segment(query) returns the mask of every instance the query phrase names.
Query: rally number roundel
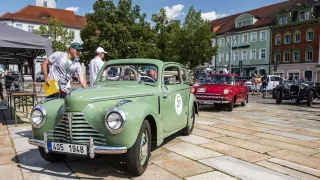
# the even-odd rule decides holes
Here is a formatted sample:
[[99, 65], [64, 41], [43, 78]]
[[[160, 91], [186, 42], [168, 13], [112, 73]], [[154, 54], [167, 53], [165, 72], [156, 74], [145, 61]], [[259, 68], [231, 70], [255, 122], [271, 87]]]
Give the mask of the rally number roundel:
[[177, 94], [175, 98], [175, 109], [177, 114], [180, 115], [182, 113], [182, 109], [183, 105], [182, 98], [180, 94]]

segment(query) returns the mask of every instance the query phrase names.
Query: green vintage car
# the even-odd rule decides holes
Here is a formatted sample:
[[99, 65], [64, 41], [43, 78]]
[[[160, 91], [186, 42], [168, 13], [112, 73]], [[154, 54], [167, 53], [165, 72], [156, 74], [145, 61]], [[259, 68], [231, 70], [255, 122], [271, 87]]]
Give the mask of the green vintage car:
[[33, 137], [29, 139], [29, 143], [37, 146], [42, 157], [51, 163], [63, 161], [69, 153], [93, 157], [99, 154], [126, 154], [128, 171], [134, 175], [142, 175], [147, 168], [151, 149], [151, 142], [155, 142], [158, 146], [162, 144], [165, 138], [181, 130], [186, 135], [191, 134], [194, 126], [195, 116], [198, 112], [198, 106], [190, 81], [189, 71], [183, 65], [173, 62], [166, 62], [150, 59], [122, 59], [109, 61], [102, 68], [92, 88], [74, 90], [63, 99], [46, 99], [34, 107], [31, 116]]

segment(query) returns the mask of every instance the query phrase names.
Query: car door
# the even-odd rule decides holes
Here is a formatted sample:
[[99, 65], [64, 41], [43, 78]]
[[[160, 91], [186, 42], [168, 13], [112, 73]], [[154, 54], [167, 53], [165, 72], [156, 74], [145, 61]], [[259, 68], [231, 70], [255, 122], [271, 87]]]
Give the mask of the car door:
[[162, 87], [161, 110], [163, 119], [163, 127], [166, 132], [174, 131], [180, 128], [182, 124], [185, 124], [187, 117], [188, 98], [186, 98], [188, 95], [188, 89], [185, 84], [182, 83], [180, 71], [179, 66], [175, 65], [167, 65], [163, 68], [162, 77], [163, 80]]
[[238, 101], [236, 102], [243, 102], [245, 98], [245, 88], [247, 87], [243, 86], [242, 81], [242, 79], [240, 77], [236, 76], [235, 77], [236, 86], [235, 84], [236, 87], [234, 88], [236, 88], [238, 93], [237, 97]]

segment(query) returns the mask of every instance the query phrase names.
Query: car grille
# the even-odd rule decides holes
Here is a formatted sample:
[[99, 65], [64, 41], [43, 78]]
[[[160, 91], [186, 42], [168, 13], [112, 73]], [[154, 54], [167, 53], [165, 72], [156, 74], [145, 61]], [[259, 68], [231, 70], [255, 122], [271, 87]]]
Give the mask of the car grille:
[[292, 85], [290, 88], [290, 95], [298, 95], [300, 90], [300, 87], [296, 85]]
[[98, 131], [94, 129], [92, 125], [89, 125], [85, 118], [84, 118], [82, 113], [65, 113], [61, 122], [53, 129], [55, 130], [50, 130], [50, 134], [48, 134], [48, 141], [58, 142], [62, 142], [80, 144], [89, 144], [89, 140], [91, 136], [94, 140], [94, 144], [100, 145], [104, 145], [106, 144], [106, 140], [103, 135], [98, 133]]

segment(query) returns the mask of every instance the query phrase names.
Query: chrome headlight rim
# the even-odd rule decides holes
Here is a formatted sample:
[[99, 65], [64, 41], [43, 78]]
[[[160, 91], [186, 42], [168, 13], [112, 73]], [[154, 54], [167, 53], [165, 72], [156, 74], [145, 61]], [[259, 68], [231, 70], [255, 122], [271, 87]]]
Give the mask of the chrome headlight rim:
[[229, 89], [224, 89], [223, 91], [223, 95], [224, 94], [226, 95], [230, 93]]
[[[114, 135], [119, 134], [124, 129], [126, 122], [126, 116], [124, 112], [125, 111], [123, 111], [119, 108], [112, 108], [108, 110], [105, 116], [105, 125], [109, 132]], [[114, 113], [118, 114], [122, 118], [122, 122], [121, 126], [117, 129], [114, 129], [110, 127], [108, 123], [108, 119], [111, 114], [112, 114]]]
[[[46, 111], [42, 106], [38, 105], [39, 106], [35, 106], [32, 111], [30, 115], [31, 115], [30, 118], [31, 116], [30, 120], [31, 118], [31, 123], [34, 128], [39, 129], [44, 125], [46, 118]], [[32, 119], [32, 115], [36, 110], [41, 112], [42, 114], [42, 119], [40, 123], [38, 124], [34, 123], [34, 121]]]

